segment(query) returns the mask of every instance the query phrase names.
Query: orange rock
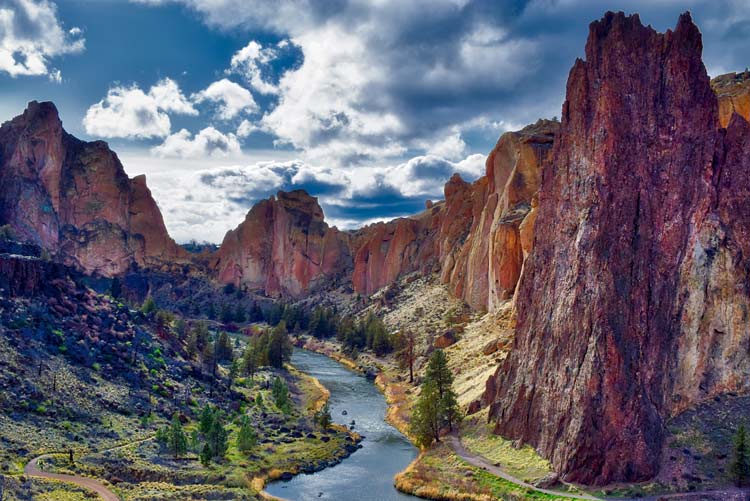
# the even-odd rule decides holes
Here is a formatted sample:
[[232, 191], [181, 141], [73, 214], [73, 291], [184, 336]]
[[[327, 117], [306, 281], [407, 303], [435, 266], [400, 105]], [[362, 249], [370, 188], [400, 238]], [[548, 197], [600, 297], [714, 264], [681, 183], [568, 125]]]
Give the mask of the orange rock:
[[719, 76], [715, 78], [711, 81], [711, 85], [718, 98], [720, 126], [724, 128], [728, 127], [732, 114], [736, 112], [747, 120], [750, 120], [750, 71], [746, 71], [741, 73], [731, 73]]

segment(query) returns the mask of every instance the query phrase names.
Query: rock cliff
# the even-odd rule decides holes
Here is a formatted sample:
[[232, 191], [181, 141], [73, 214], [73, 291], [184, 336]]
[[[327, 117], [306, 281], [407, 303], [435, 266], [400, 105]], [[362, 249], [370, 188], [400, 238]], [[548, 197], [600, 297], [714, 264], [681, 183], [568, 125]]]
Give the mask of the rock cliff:
[[748, 390], [750, 326], [746, 316], [750, 308], [750, 233], [750, 143], [748, 122], [735, 113], [721, 130], [719, 107], [701, 59], [701, 34], [687, 13], [681, 16], [675, 29], [662, 34], [642, 25], [637, 15], [609, 14], [591, 25], [584, 59], [575, 62], [569, 77], [560, 133], [555, 143], [550, 166], [543, 171], [533, 241], [517, 293], [517, 331], [511, 353], [488, 384], [485, 398], [499, 434], [536, 446], [568, 480], [589, 483], [643, 480], [657, 473], [665, 418], [725, 390]]
[[168, 266], [186, 256], [168, 235], [160, 213], [147, 187], [143, 175], [130, 181], [115, 153], [103, 142], [83, 142], [66, 133], [63, 129], [57, 110], [51, 102], [40, 103], [30, 102], [24, 113], [0, 126], [0, 219], [0, 224], [9, 224], [20, 239], [36, 243], [67, 264], [89, 273], [110, 276], [122, 274], [132, 266]]
[[351, 258], [348, 245], [348, 237], [324, 222], [323, 212], [315, 198], [300, 189], [289, 193], [279, 192], [276, 196], [258, 203], [250, 210], [245, 219], [236, 229], [227, 233], [220, 248], [211, 260], [209, 267], [222, 283], [229, 283], [255, 290], [261, 290], [270, 296], [299, 296], [318, 286], [330, 285], [351, 273]]

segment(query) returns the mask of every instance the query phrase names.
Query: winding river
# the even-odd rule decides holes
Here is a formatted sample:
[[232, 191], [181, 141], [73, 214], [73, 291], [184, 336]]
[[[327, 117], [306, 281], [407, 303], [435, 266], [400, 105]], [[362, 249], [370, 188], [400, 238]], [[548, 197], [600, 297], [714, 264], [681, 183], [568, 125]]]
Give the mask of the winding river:
[[292, 357], [292, 365], [316, 378], [331, 392], [330, 402], [331, 414], [335, 422], [346, 424], [355, 421], [355, 430], [366, 437], [362, 442], [363, 447], [337, 465], [312, 474], [301, 474], [286, 482], [274, 482], [266, 486], [266, 491], [274, 496], [295, 501], [326, 499], [361, 501], [377, 500], [381, 501], [415, 499], [397, 491], [393, 486], [393, 476], [407, 466], [417, 455], [417, 449], [396, 429], [384, 421], [387, 405], [383, 396], [371, 381], [351, 371], [328, 357], [296, 348]]

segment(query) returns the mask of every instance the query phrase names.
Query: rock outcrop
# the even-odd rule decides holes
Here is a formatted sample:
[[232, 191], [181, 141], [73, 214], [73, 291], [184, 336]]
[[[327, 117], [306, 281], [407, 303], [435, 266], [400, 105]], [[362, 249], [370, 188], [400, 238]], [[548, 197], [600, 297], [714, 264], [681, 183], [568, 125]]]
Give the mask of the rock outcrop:
[[51, 102], [40, 103], [33, 101], [23, 114], [0, 126], [0, 224], [9, 224], [19, 238], [39, 245], [61, 261], [86, 273], [110, 276], [122, 274], [132, 266], [168, 266], [185, 256], [183, 252], [168, 235], [160, 213], [147, 187], [143, 175], [130, 181], [115, 153], [103, 142], [83, 142], [64, 132], [56, 107]]
[[535, 216], [533, 242], [517, 292], [517, 329], [512, 351], [487, 386], [485, 398], [499, 434], [536, 446], [568, 480], [596, 484], [647, 479], [657, 473], [665, 419], [703, 399], [728, 390], [748, 390], [750, 324], [747, 317], [750, 306], [750, 128], [745, 119], [734, 113], [726, 130], [719, 128], [719, 105], [701, 60], [702, 36], [687, 13], [681, 16], [675, 30], [662, 34], [642, 25], [638, 17], [609, 13], [590, 27], [585, 60], [577, 60], [570, 73], [560, 133], [554, 145], [551, 165], [544, 169]]
[[323, 212], [316, 200], [301, 189], [287, 193], [281, 191], [276, 196], [260, 202], [251, 209], [243, 222], [234, 230], [227, 233], [220, 248], [209, 265], [221, 283], [230, 283], [253, 290], [259, 290], [270, 296], [290, 296], [297, 297], [319, 286], [330, 285], [351, 273], [351, 258], [348, 245], [348, 237], [335, 228], [330, 228], [324, 221]]
[[740, 73], [731, 73], [719, 76], [715, 78], [711, 81], [711, 85], [718, 97], [719, 113], [719, 120], [720, 126], [726, 128], [730, 121], [733, 113], [738, 113], [747, 120], [750, 120], [750, 71], [747, 70]]

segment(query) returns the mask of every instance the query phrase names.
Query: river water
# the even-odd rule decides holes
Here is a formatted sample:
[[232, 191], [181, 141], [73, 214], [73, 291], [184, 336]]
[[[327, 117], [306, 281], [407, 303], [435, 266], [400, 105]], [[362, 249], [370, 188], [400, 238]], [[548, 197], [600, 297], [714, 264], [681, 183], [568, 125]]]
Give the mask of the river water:
[[416, 499], [399, 492], [393, 487], [393, 476], [407, 466], [417, 455], [417, 449], [397, 430], [383, 420], [387, 407], [384, 397], [371, 381], [325, 356], [295, 348], [292, 358], [292, 365], [318, 379], [331, 393], [329, 404], [333, 421], [346, 425], [355, 420], [355, 431], [365, 436], [362, 442], [363, 447], [337, 465], [312, 474], [299, 474], [289, 481], [269, 483], [265, 490], [275, 496], [289, 500], [297, 501], [326, 499], [348, 501], [382, 501]]

